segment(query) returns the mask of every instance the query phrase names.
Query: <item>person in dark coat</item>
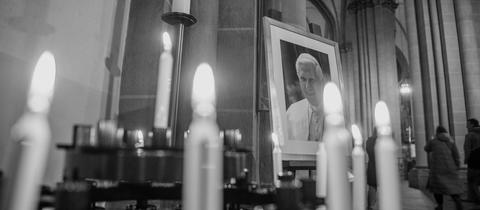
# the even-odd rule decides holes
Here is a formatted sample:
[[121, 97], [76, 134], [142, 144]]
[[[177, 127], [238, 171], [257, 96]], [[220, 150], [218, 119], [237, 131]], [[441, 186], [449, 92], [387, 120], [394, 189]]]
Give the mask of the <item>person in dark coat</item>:
[[457, 148], [451, 139], [444, 127], [438, 126], [436, 130], [436, 133], [434, 138], [428, 142], [424, 149], [429, 155], [429, 165], [430, 171], [427, 187], [433, 193], [438, 206], [434, 209], [439, 210], [443, 209], [443, 195], [450, 195], [455, 203], [456, 205], [456, 209], [463, 209], [460, 199], [460, 195], [463, 191], [462, 187], [462, 183], [458, 175], [458, 170], [460, 166], [459, 154]]
[[480, 128], [478, 120], [472, 118], [467, 120], [467, 126], [468, 132], [465, 137], [464, 147], [464, 151], [465, 157], [464, 163], [467, 164], [467, 172], [468, 194], [469, 200], [473, 201], [480, 204], [480, 192], [478, 188], [480, 184], [480, 159], [479, 155], [480, 151]]
[[367, 170], [367, 185], [369, 186], [368, 190], [367, 203], [367, 208], [368, 210], [373, 209], [373, 207], [376, 202], [377, 181], [376, 176], [375, 150], [374, 152], [374, 150], [377, 138], [377, 134], [376, 127], [373, 131], [372, 136], [371, 136], [367, 139], [365, 144], [366, 146], [365, 150], [366, 150], [367, 155], [368, 159]]

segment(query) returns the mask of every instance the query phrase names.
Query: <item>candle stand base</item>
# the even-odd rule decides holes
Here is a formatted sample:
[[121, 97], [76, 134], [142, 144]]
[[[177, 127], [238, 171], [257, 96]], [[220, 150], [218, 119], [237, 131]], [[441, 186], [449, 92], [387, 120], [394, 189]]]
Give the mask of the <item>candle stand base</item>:
[[[94, 139], [91, 134], [95, 129], [88, 125], [76, 125], [72, 144], [56, 146], [65, 152], [65, 165], [62, 183], [57, 184], [56, 188], [42, 193], [42, 198], [48, 197], [39, 202], [44, 207], [53, 207], [57, 210], [89, 210], [98, 209], [95, 205], [99, 202], [106, 202], [110, 205], [121, 205], [120, 209], [145, 210], [158, 209], [181, 209], [183, 170], [183, 149], [166, 145], [170, 136], [169, 128], [154, 128], [144, 136], [140, 130], [126, 130], [117, 127], [114, 122], [101, 122], [98, 128]], [[301, 180], [303, 185], [295, 186], [291, 174], [278, 189], [272, 185], [260, 186], [249, 180], [249, 173], [247, 165], [247, 157], [252, 153], [247, 149], [241, 148], [241, 132], [237, 129], [223, 130], [218, 134], [223, 138], [224, 145], [223, 174], [223, 193], [224, 209], [231, 210], [249, 209], [256, 206], [277, 205], [278, 209], [299, 210], [312, 210], [325, 203], [323, 199], [315, 196], [315, 182], [311, 180]], [[166, 208], [160, 206], [171, 205]]]
[[176, 12], [169, 12], [162, 15], [162, 20], [172, 25], [182, 24], [188, 27], [196, 23], [197, 21], [197, 20], [193, 15], [184, 13]]
[[[95, 202], [102, 202], [136, 201], [135, 205], [130, 204], [123, 209], [157, 209], [151, 204], [164, 205], [171, 204], [180, 206], [182, 197], [182, 184], [178, 182], [174, 183], [167, 183], [145, 182], [141, 183], [123, 182], [113, 182], [98, 180], [85, 180], [81, 181], [66, 181], [58, 184], [54, 194], [53, 202], [49, 203], [49, 205], [43, 204], [44, 207], [55, 207], [56, 210], [88, 210], [95, 209]], [[273, 204], [275, 201], [275, 189], [260, 188], [253, 184], [243, 181], [240, 178], [236, 184], [227, 184], [224, 189], [224, 209], [234, 210], [241, 209], [240, 206], [253, 206]]]

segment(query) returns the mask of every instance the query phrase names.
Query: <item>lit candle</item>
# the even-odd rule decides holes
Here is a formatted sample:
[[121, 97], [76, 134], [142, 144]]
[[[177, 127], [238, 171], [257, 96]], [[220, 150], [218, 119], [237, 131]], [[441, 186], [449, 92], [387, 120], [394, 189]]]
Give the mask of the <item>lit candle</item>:
[[323, 142], [319, 142], [318, 151], [317, 149], [316, 158], [316, 193], [317, 197], [326, 197], [327, 193], [327, 153], [325, 147], [325, 142], [321, 141]]
[[189, 128], [190, 132], [188, 139], [185, 140], [184, 162], [183, 195], [183, 206], [185, 210], [195, 210], [199, 209], [218, 210], [222, 209], [223, 205], [223, 144], [222, 140], [219, 136], [219, 130], [216, 121], [214, 80], [211, 67], [207, 64], [202, 64], [198, 65], [194, 78], [192, 92], [192, 98], [193, 120]]
[[375, 153], [377, 166], [376, 171], [378, 183], [379, 206], [381, 210], [401, 210], [400, 193], [400, 181], [397, 160], [397, 148], [391, 136], [391, 130], [389, 112], [387, 106], [384, 101], [379, 101], [375, 107], [375, 122], [378, 134], [378, 139], [375, 146]]
[[144, 136], [142, 130], [136, 130], [135, 133], [136, 131], [136, 135], [135, 148], [140, 148], [144, 147]]
[[362, 146], [363, 144], [363, 140], [359, 128], [354, 124], [351, 129], [352, 131], [352, 135], [354, 139], [354, 147], [352, 153], [353, 171], [354, 175], [353, 190], [353, 209], [364, 210], [366, 207], [366, 181], [365, 158], [365, 153]]
[[177, 12], [189, 14], [190, 12], [190, 0], [171, 0], [173, 1], [172, 6], [172, 12]]
[[325, 85], [323, 97], [324, 105], [324, 110], [326, 115], [325, 122], [325, 126], [326, 130], [323, 138], [326, 145], [327, 157], [328, 161], [327, 166], [327, 209], [332, 210], [351, 210], [350, 194], [348, 178], [348, 168], [347, 159], [348, 143], [350, 138], [349, 133], [344, 126], [344, 121], [342, 99], [338, 88], [334, 83], [330, 82]]
[[280, 182], [278, 178], [279, 172], [280, 174], [283, 170], [282, 161], [282, 152], [279, 143], [277, 135], [274, 133], [272, 133], [272, 136], [271, 136], [274, 147], [272, 152], [273, 158], [273, 170], [274, 182], [276, 187], [280, 187]]
[[171, 51], [172, 47], [171, 41], [170, 37], [167, 32], [164, 32], [162, 37], [164, 49], [160, 57], [159, 62], [159, 67], [157, 85], [157, 90], [155, 110], [154, 125], [155, 128], [168, 128], [169, 107], [170, 99], [171, 81], [172, 75], [173, 59]]
[[47, 159], [51, 135], [47, 117], [53, 95], [56, 70], [54, 57], [50, 52], [46, 51], [40, 57], [36, 65], [33, 75], [27, 101], [27, 110], [12, 128], [12, 137], [16, 154], [10, 157], [12, 167], [7, 171], [6, 182], [8, 185], [6, 195], [10, 197], [5, 201], [6, 205], [2, 208], [9, 210], [15, 210], [19, 209], [32, 210], [37, 208], [39, 194]]

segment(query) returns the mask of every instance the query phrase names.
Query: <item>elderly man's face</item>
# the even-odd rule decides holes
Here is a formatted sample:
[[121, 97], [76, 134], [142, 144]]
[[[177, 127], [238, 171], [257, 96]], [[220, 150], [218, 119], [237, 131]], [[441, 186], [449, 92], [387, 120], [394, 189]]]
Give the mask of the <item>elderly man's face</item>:
[[300, 84], [301, 89], [304, 96], [305, 96], [311, 105], [317, 106], [319, 105], [321, 97], [321, 93], [322, 81], [323, 80], [322, 75], [318, 75], [315, 71], [315, 66], [312, 64], [301, 64], [297, 67], [299, 67], [298, 72], [298, 76]]

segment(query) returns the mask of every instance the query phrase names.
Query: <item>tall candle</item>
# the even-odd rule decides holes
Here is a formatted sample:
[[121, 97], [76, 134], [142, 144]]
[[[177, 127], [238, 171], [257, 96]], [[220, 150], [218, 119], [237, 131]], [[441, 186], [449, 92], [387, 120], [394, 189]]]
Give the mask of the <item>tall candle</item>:
[[223, 202], [223, 143], [219, 136], [219, 129], [216, 123], [215, 99], [214, 80], [212, 70], [208, 64], [203, 63], [198, 66], [194, 77], [192, 95], [193, 121], [190, 126], [190, 133], [188, 137], [185, 141], [183, 189], [183, 206], [185, 210], [195, 210], [199, 209], [206, 210], [222, 210]]
[[280, 187], [280, 182], [278, 178], [279, 173], [281, 173], [283, 169], [282, 162], [282, 152], [279, 143], [277, 135], [274, 133], [272, 133], [271, 138], [272, 138], [273, 146], [274, 146], [273, 149], [272, 153], [273, 157], [273, 176], [274, 183], [276, 187]]
[[326, 145], [327, 157], [328, 161], [327, 166], [327, 209], [332, 210], [350, 210], [351, 208], [349, 182], [348, 183], [347, 145], [350, 139], [348, 131], [344, 128], [344, 121], [342, 99], [338, 88], [334, 83], [330, 82], [325, 85], [323, 97], [324, 109], [326, 115], [325, 122], [325, 126], [326, 130], [323, 138]]
[[392, 131], [391, 130], [389, 112], [387, 106], [384, 101], [379, 101], [375, 107], [375, 122], [378, 134], [377, 141], [375, 147], [375, 154], [377, 167], [376, 170], [378, 184], [379, 206], [381, 210], [401, 210], [400, 193], [400, 181], [398, 165], [396, 156], [397, 152], [397, 148], [394, 141], [391, 136]]
[[53, 95], [56, 71], [54, 55], [46, 50], [40, 57], [36, 65], [33, 75], [27, 101], [27, 110], [12, 128], [12, 138], [14, 141], [14, 150], [18, 152], [10, 157], [12, 166], [6, 173], [7, 192], [4, 192], [7, 197], [4, 201], [6, 205], [1, 209], [14, 210], [21, 209], [32, 210], [37, 208], [39, 194], [47, 159], [51, 135], [47, 117]]
[[190, 12], [190, 0], [171, 0], [173, 1], [172, 6], [172, 12], [177, 12], [189, 14]]
[[168, 128], [169, 106], [170, 102], [171, 82], [172, 75], [173, 59], [171, 51], [172, 47], [170, 36], [165, 31], [162, 36], [164, 50], [161, 54], [159, 61], [159, 67], [157, 85], [156, 103], [155, 108], [154, 127], [159, 128]]
[[316, 155], [316, 193], [317, 197], [326, 197], [327, 193], [327, 154], [325, 146], [325, 142], [321, 141], [323, 142], [319, 142], [318, 149]]
[[354, 175], [353, 190], [353, 209], [360, 210], [364, 210], [366, 207], [366, 181], [365, 158], [365, 152], [363, 149], [363, 140], [359, 128], [354, 124], [351, 129], [352, 131], [352, 135], [354, 139], [354, 147], [352, 153], [353, 171]]

